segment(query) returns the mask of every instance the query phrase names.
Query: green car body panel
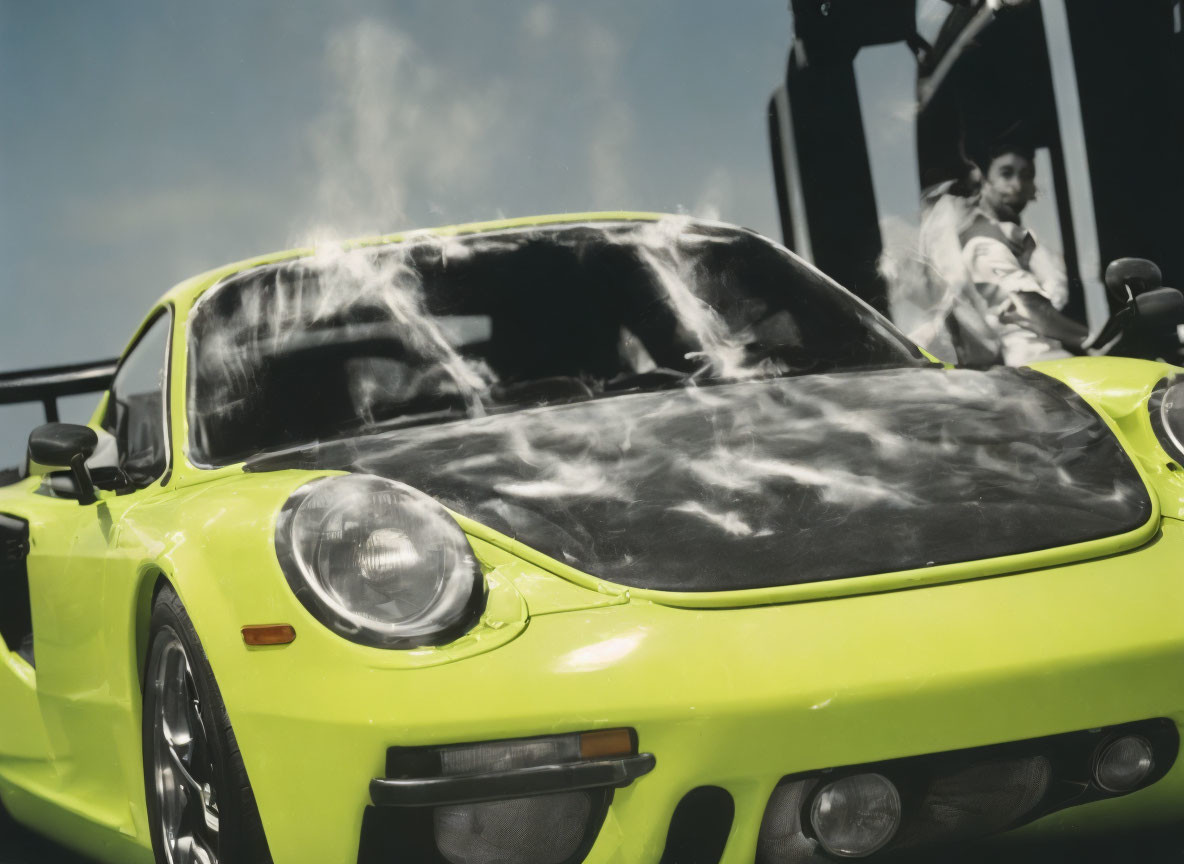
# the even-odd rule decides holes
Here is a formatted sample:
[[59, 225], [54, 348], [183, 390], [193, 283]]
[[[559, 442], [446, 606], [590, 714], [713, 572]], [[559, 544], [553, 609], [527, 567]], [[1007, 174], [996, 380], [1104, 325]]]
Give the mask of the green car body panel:
[[[277, 516], [291, 492], [325, 471], [244, 472], [241, 464], [206, 471], [189, 463], [185, 406], [187, 321], [195, 299], [229, 274], [310, 252], [300, 249], [215, 270], [179, 285], [159, 303], [173, 309], [169, 403], [172, 466], [163, 481], [128, 495], [101, 494], [95, 506], [38, 494], [39, 475], [0, 490], [0, 511], [29, 521], [31, 541], [27, 562], [37, 643], [36, 670], [0, 644], [0, 796], [15, 818], [101, 861], [152, 862], [141, 757], [142, 686], [151, 600], [162, 579], [173, 586], [194, 621], [234, 726], [276, 862], [354, 862], [371, 778], [384, 775], [386, 747], [499, 739], [630, 726], [658, 768], [616, 794], [587, 862], [658, 860], [672, 813], [688, 789], [710, 783], [731, 792], [737, 812], [723, 861], [752, 862], [765, 802], [781, 777], [797, 772], [993, 744], [1155, 717], [1184, 721], [1184, 475], [1157, 443], [1145, 405], [1156, 383], [1180, 370], [1162, 363], [1089, 357], [1036, 365], [1080, 393], [1114, 430], [1150, 491], [1153, 514], [1144, 526], [1121, 536], [1005, 558], [778, 588], [686, 594], [628, 588], [603, 582], [458, 515], [487, 579], [488, 604], [478, 626], [449, 645], [394, 651], [353, 644], [318, 623], [288, 588], [273, 547]], [[1179, 821], [1184, 801], [1184, 766], [1179, 763], [1158, 783], [1133, 795], [1067, 809], [1020, 829], [1025, 836]], [[247, 624], [290, 623], [298, 636], [289, 646], [247, 647], [239, 630]], [[577, 214], [443, 229], [457, 233], [568, 220], [654, 218], [651, 214]]]

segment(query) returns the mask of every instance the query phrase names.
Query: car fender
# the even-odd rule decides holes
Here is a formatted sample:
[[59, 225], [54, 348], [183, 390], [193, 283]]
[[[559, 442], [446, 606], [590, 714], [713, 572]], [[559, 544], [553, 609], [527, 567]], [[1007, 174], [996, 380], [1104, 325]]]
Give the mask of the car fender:
[[1184, 470], [1162, 447], [1152, 426], [1148, 409], [1148, 401], [1160, 382], [1184, 373], [1184, 369], [1167, 363], [1116, 357], [1086, 357], [1032, 364], [1033, 368], [1062, 382], [1075, 390], [1100, 413], [1111, 421], [1113, 428], [1155, 494], [1163, 517], [1184, 520]]

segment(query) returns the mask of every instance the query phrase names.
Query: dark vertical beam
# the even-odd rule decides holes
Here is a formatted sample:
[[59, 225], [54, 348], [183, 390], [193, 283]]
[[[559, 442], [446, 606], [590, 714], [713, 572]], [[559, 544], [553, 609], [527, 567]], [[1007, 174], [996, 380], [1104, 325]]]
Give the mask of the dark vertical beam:
[[876, 268], [883, 247], [853, 63], [854, 53], [808, 62], [798, 43], [791, 53], [786, 82], [803, 201], [814, 264], [879, 310], [887, 312], [887, 289]]
[[1184, 286], [1184, 85], [1180, 72], [1184, 41], [1175, 31], [1173, 0], [1073, 0], [1065, 3], [1074, 58], [1096, 216], [1101, 266], [1117, 256], [1149, 257], [1160, 265], [1167, 285]]
[[[1046, 21], [1042, 9], [1035, 7], [1040, 14], [1034, 17], [1032, 26], [1038, 27], [1041, 32], [1038, 41], [1043, 50], [1032, 50], [1033, 56], [1039, 55], [1039, 60], [1034, 62], [1035, 74], [1040, 80], [1039, 89], [1047, 92], [1047, 99], [1039, 99], [1035, 111], [1048, 114], [1056, 119], [1045, 127], [1045, 142], [1049, 148], [1056, 207], [1061, 236], [1060, 240], [1070, 289], [1068, 303], [1063, 311], [1072, 318], [1096, 327], [1099, 322], [1090, 320], [1089, 303], [1086, 297], [1087, 288], [1082, 278], [1080, 234], [1087, 227], [1076, 225], [1073, 216], [1073, 195], [1081, 196], [1081, 190], [1070, 190], [1070, 175], [1061, 124], [1071, 106], [1058, 105], [1058, 84], [1063, 95], [1070, 83], [1062, 70], [1054, 76], [1051, 46], [1058, 44], [1058, 40], [1049, 38], [1048, 28], [1052, 22]], [[1098, 274], [1091, 273], [1089, 291], [1103, 294], [1097, 281]], [[1028, 124], [1035, 128], [1039, 126], [1032, 118]], [[1099, 306], [1095, 299], [1092, 305]]]

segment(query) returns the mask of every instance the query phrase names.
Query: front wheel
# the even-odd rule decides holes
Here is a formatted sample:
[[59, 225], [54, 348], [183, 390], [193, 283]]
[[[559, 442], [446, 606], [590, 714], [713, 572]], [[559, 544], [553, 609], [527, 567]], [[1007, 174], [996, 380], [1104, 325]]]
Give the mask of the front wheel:
[[211, 670], [189, 616], [172, 588], [164, 587], [155, 598], [150, 625], [150, 644], [145, 678], [142, 732], [147, 805], [153, 850], [158, 864], [259, 864], [271, 861], [254, 799], [228, 717]]

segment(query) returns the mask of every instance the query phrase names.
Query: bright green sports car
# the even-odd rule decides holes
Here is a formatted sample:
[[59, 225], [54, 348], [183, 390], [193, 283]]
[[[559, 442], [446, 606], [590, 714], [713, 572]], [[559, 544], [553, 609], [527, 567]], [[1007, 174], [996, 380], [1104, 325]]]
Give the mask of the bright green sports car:
[[213, 864], [712, 862], [775, 864], [903, 855], [1006, 833], [1017, 840], [1174, 825], [1184, 815], [1184, 770], [1177, 763], [1184, 693], [1184, 399], [1170, 364], [1098, 357], [987, 371], [947, 368], [926, 355], [872, 309], [781, 247], [747, 230], [677, 217], [614, 213], [508, 220], [283, 253], [214, 270], [177, 286], [152, 309], [118, 364], [0, 376], [0, 401], [54, 398], [89, 389], [106, 391], [87, 426], [51, 422], [31, 434], [28, 464], [0, 490], [0, 798], [15, 819], [103, 861]]

